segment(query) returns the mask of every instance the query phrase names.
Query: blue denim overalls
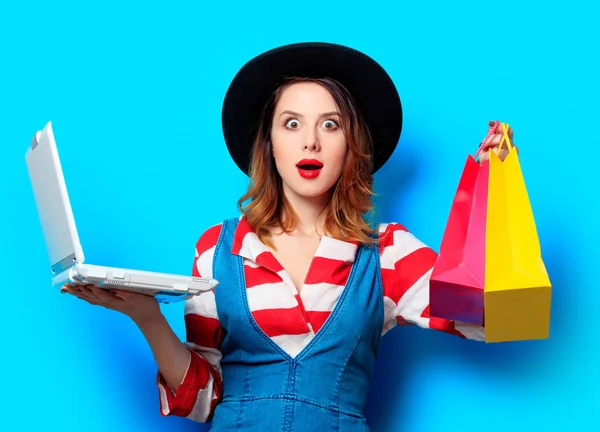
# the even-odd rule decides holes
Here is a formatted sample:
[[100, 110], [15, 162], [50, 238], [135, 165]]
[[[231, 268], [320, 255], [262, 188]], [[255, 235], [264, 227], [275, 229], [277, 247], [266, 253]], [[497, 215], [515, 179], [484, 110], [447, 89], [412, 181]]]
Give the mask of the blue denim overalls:
[[237, 219], [224, 221], [215, 251], [213, 274], [220, 283], [215, 292], [218, 314], [223, 331], [222, 354], [223, 400], [216, 406], [210, 431], [217, 432], [247, 431], [266, 432], [324, 432], [331, 431], [354, 432], [369, 430], [362, 412], [381, 336], [383, 320], [383, 300], [378, 246], [360, 246], [346, 286], [335, 308], [326, 322], [311, 341], [294, 359], [277, 345], [258, 327], [248, 307], [242, 257], [234, 255], [231, 251]]

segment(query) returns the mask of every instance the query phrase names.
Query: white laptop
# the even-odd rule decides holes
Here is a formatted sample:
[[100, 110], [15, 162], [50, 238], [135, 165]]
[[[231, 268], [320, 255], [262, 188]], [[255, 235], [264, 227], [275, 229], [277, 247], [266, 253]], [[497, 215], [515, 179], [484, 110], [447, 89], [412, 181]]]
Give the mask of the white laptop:
[[102, 288], [127, 290], [152, 295], [161, 303], [180, 301], [213, 289], [219, 283], [215, 279], [210, 279], [94, 265], [86, 263], [75, 222], [52, 129], [52, 125], [49, 121], [42, 131], [37, 132], [26, 154], [26, 162], [50, 262], [53, 287], [62, 287], [65, 283], [80, 284], [92, 284]]

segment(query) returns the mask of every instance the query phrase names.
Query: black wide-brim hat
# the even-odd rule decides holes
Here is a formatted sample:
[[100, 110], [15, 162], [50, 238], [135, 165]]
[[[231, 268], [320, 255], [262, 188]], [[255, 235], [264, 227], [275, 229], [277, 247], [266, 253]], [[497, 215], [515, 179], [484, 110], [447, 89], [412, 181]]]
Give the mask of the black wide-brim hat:
[[238, 167], [245, 173], [249, 174], [251, 150], [262, 111], [276, 89], [289, 77], [318, 78], [330, 78], [339, 82], [348, 89], [369, 129], [373, 143], [373, 173], [380, 169], [393, 153], [399, 141], [402, 125], [402, 109], [399, 94], [389, 75], [375, 60], [357, 50], [337, 44], [314, 42], [281, 46], [263, 53], [252, 59], [241, 68], [232, 81], [225, 96], [222, 111], [222, 125], [225, 141], [231, 156]]

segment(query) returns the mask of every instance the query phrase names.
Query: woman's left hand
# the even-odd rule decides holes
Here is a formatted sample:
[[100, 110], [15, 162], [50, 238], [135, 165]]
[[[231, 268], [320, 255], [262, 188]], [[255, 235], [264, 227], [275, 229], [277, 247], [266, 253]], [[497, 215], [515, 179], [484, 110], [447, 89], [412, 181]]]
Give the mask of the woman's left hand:
[[[482, 163], [489, 159], [489, 151], [496, 147], [501, 143], [504, 131], [501, 123], [495, 132], [497, 133], [490, 135], [485, 145], [482, 147], [479, 158], [480, 163]], [[498, 152], [500, 160], [504, 160], [509, 152], [505, 141], [502, 148]], [[513, 130], [509, 126], [508, 133], [508, 137], [512, 145], [514, 146], [513, 137]], [[488, 124], [490, 129], [495, 125], [495, 121], [490, 121]], [[515, 145], [515, 149], [518, 154], [518, 149]]]

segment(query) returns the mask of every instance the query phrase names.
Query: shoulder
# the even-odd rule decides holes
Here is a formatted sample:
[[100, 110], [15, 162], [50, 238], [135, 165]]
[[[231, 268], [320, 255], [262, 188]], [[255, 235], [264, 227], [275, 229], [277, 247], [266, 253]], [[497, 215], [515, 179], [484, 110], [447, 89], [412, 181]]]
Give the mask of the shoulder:
[[211, 226], [202, 233], [197, 240], [195, 246], [195, 254], [193, 271], [193, 275], [199, 277], [212, 277], [212, 264], [215, 250], [221, 234], [225, 222], [230, 222], [243, 220], [241, 216], [237, 216], [220, 222]]
[[379, 225], [379, 246], [383, 293], [384, 297], [392, 299], [395, 307], [406, 292], [413, 286], [419, 286], [417, 281], [424, 281], [437, 260], [437, 253], [421, 241], [403, 225], [398, 223], [388, 223]]
[[405, 241], [415, 241], [419, 242], [419, 240], [408, 230], [406, 226], [400, 223], [394, 222], [388, 222], [384, 223], [380, 223], [378, 226], [379, 241], [383, 248], [389, 246]]
[[379, 237], [379, 244], [380, 252], [383, 262], [387, 259], [391, 260], [395, 262], [404, 257], [411, 255], [418, 251], [420, 256], [433, 256], [437, 255], [434, 251], [419, 239], [403, 224], [395, 222], [380, 223], [378, 227]]
[[212, 278], [212, 267], [215, 248], [219, 239], [223, 225], [223, 221], [211, 226], [202, 232], [198, 238], [195, 245], [195, 252], [192, 272], [193, 276], [199, 277]]
[[223, 225], [223, 222], [220, 222], [211, 226], [202, 232], [196, 242], [196, 256], [200, 255], [207, 250], [213, 247], [217, 244]]
[[378, 225], [377, 229], [379, 233], [379, 238], [381, 239], [385, 238], [388, 234], [393, 232], [400, 231], [408, 232], [408, 229], [403, 225], [399, 223], [395, 222], [383, 222]]

